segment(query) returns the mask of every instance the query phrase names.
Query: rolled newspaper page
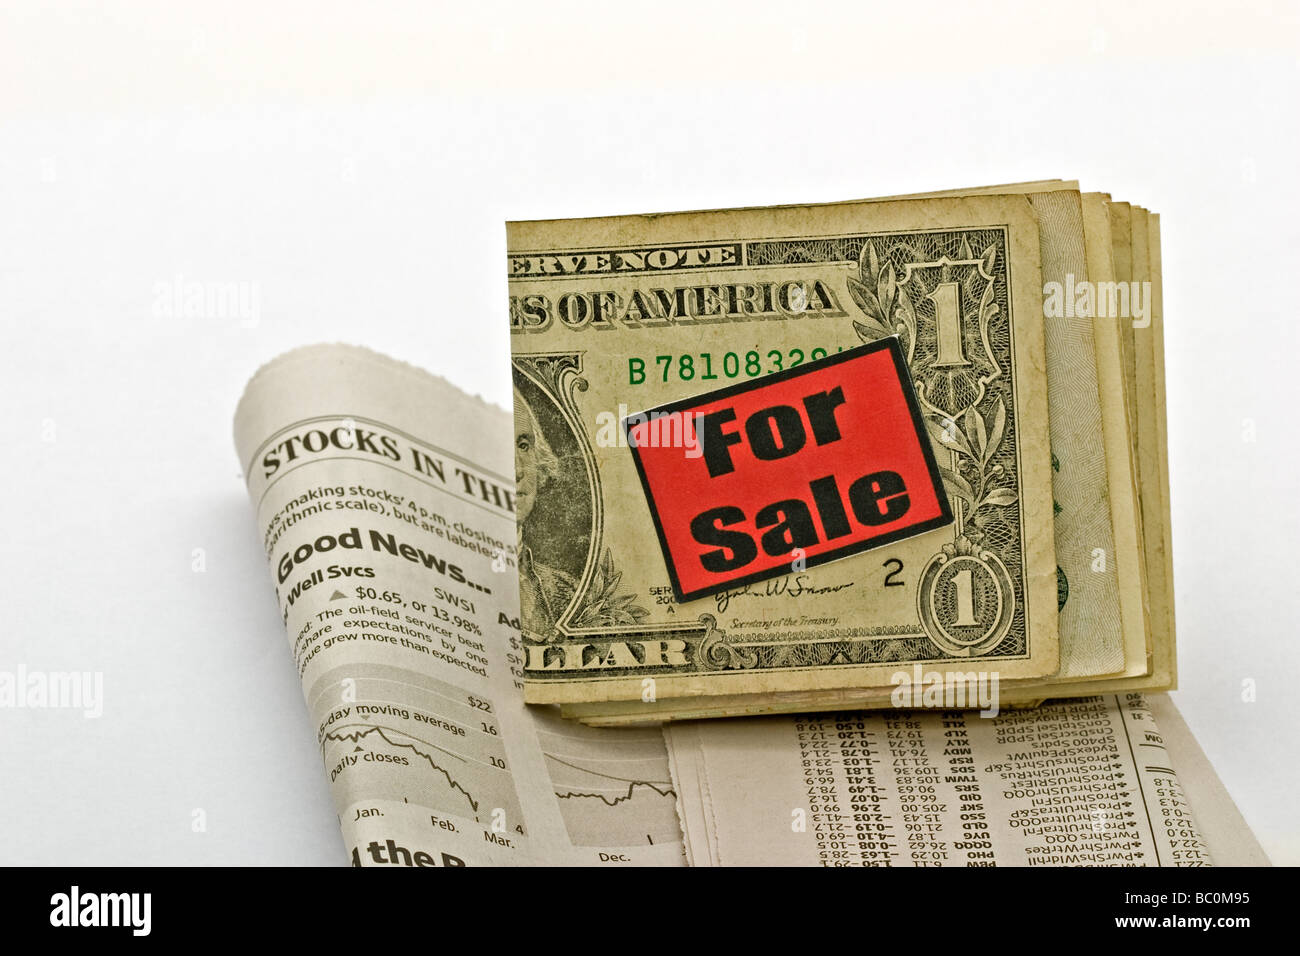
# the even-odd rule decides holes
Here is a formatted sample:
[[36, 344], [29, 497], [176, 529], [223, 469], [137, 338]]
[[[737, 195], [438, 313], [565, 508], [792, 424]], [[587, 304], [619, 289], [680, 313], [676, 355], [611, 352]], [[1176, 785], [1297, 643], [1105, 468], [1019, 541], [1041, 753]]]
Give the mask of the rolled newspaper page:
[[341, 345], [298, 349], [261, 368], [249, 384], [235, 415], [235, 439], [285, 627], [329, 780], [350, 861], [355, 865], [436, 866], [562, 864], [682, 865], [683, 853], [664, 741], [659, 730], [624, 732], [585, 728], [523, 705], [519, 620], [512, 419], [508, 412], [461, 392], [442, 379], [364, 349]]

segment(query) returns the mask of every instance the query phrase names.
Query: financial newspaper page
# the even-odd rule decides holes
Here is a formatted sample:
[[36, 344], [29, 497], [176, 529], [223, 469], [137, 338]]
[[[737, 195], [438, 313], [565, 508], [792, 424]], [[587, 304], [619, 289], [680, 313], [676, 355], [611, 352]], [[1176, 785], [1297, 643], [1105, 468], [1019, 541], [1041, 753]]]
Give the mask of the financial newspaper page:
[[683, 865], [683, 849], [663, 734], [656, 728], [614, 732], [583, 727], [523, 704], [511, 414], [458, 391], [441, 379], [357, 347], [321, 346], [293, 351], [261, 369], [250, 383], [235, 416], [235, 438], [282, 615], [352, 864], [361, 866], [572, 865]]
[[1213, 863], [1208, 845], [1196, 823], [1163, 738], [1142, 695], [1126, 694], [1051, 702], [1037, 709], [1003, 711], [986, 719], [971, 710], [838, 713], [669, 724], [666, 730], [690, 859], [694, 865], [947, 866], [1207, 866]]

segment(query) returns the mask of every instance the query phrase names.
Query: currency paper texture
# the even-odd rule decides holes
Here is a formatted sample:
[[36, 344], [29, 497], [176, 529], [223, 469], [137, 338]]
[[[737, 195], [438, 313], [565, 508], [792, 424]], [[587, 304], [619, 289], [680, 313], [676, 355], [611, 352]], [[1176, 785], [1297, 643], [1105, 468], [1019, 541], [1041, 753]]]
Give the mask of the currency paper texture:
[[[1058, 672], [1058, 571], [1053, 542], [1052, 454], [1049, 442], [1038, 217], [1024, 195], [950, 198], [512, 224], [508, 230], [526, 696], [529, 701], [570, 703], [881, 686], [901, 667], [919, 663], [940, 671], [998, 670], [1004, 678], [1046, 678]], [[789, 575], [682, 603], [674, 599], [645, 496], [617, 423], [628, 414], [783, 370], [888, 336], [898, 336], [956, 518], [953, 525], [816, 568], [801, 568], [794, 552]]]
[[[571, 566], [557, 581], [547, 615], [532, 615], [524, 584], [528, 699], [561, 702], [563, 715], [601, 727], [729, 715], [886, 706], [903, 664], [922, 663], [959, 681], [997, 672], [1007, 703], [1031, 703], [1055, 696], [1171, 689], [1176, 686], [1158, 217], [1067, 181], [1049, 180], [839, 204], [511, 225], [511, 306], [516, 392], [527, 391], [536, 340], [583, 368], [564, 388], [516, 395], [516, 419], [529, 435], [548, 431], [529, 400], [560, 408], [578, 454], [553, 462], [583, 465], [596, 479], [575, 483], [523, 528], [523, 539], [580, 510], [584, 484], [594, 517], [586, 537], [566, 537]], [[1051, 529], [1057, 665], [1051, 673], [1009, 666], [980, 639], [982, 617], [1007, 608], [992, 580], [961, 559], [927, 564], [914, 588], [905, 570], [921, 558], [890, 544], [865, 554], [881, 558], [881, 568], [859, 558], [814, 569], [815, 550], [792, 549], [789, 575], [769, 557], [766, 572], [781, 578], [736, 586], [705, 600], [675, 602], [644, 575], [661, 565], [651, 548], [624, 560], [619, 534], [641, 522], [640, 501], [623, 482], [621, 457], [601, 425], [605, 394], [667, 393], [670, 403], [650, 410], [710, 407], [711, 397], [792, 374], [761, 363], [765, 343], [777, 345], [800, 329], [852, 327], [853, 341], [822, 354], [838, 355], [858, 342], [896, 341], [905, 349], [954, 513], [957, 548], [970, 540], [994, 553], [999, 527], [981, 468], [981, 441], [1007, 435], [984, 416], [936, 414], [935, 373], [959, 382], [969, 369], [950, 364], [954, 332], [964, 336], [974, 323], [950, 323], [940, 289], [899, 285], [899, 275], [917, 265], [882, 258], [883, 233], [854, 247], [794, 238], [783, 245], [788, 257], [756, 253], [780, 224], [898, 215], [925, 214], [933, 227], [992, 212], [1013, 225], [1026, 211], [1036, 230], [1034, 308], [1011, 309], [1014, 331], [1042, 325], [1042, 368], [1013, 370], [1010, 379], [1045, 381], [1046, 401], [1037, 406], [1048, 427], [1052, 512], [1028, 525], [1027, 538], [1043, 544]], [[860, 630], [845, 640], [838, 625], [892, 623], [897, 608], [872, 585], [883, 570], [882, 588], [899, 588], [916, 614], [912, 630], [965, 660], [899, 658], [901, 642]], [[635, 343], [725, 340], [728, 350], [743, 346], [747, 334], [758, 362], [743, 370], [733, 351], [717, 374], [715, 348], [680, 354], [667, 344], [651, 366]], [[803, 504], [784, 500], [754, 513], [765, 555], [791, 522], [769, 528], [759, 519]], [[593, 599], [588, 584], [596, 552], [621, 586]], [[592, 601], [609, 611], [603, 623], [574, 629], [572, 610]], [[712, 497], [682, 484], [676, 513], [689, 515]], [[691, 263], [673, 237], [687, 232], [701, 243]], [[751, 287], [770, 297], [770, 311], [748, 308]], [[799, 309], [783, 309], [771, 291], [789, 287]], [[1022, 439], [1044, 421], [1027, 422], [1022, 413], [1012, 426]], [[827, 615], [785, 613], [795, 604], [829, 609]], [[663, 425], [634, 434], [672, 442]], [[789, 280], [774, 265], [812, 270]], [[627, 361], [625, 381], [602, 371]], [[978, 354], [979, 343], [962, 341], [962, 356]], [[691, 278], [651, 280], [658, 270]], [[648, 404], [620, 401], [619, 414]], [[892, 669], [869, 667], [873, 653]], [[661, 504], [651, 501], [658, 532]]]

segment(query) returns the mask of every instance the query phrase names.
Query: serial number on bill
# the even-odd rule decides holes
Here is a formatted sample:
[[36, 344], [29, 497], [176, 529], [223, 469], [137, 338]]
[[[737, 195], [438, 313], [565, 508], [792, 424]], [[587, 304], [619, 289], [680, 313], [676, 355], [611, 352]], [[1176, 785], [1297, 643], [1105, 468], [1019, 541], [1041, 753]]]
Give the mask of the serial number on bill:
[[[720, 354], [709, 352], [657, 355], [650, 357], [629, 357], [628, 362], [628, 385], [638, 385], [651, 381], [660, 382], [701, 380], [706, 381], [756, 377], [781, 371], [824, 358], [832, 354], [827, 348], [817, 347], [808, 351], [798, 348], [783, 350], [752, 350], [744, 352], [730, 351]], [[841, 346], [834, 349], [836, 353], [844, 351]]]

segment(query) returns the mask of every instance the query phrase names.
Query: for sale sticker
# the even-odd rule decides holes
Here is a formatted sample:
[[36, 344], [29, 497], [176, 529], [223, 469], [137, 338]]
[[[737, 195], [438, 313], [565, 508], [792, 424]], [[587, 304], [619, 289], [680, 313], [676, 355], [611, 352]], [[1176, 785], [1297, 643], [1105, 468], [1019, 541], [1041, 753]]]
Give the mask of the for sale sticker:
[[890, 337], [788, 370], [629, 416], [622, 422], [648, 500], [676, 599], [686, 602], [737, 585], [791, 573], [792, 567], [811, 567], [950, 524], [953, 517], [897, 339]]

